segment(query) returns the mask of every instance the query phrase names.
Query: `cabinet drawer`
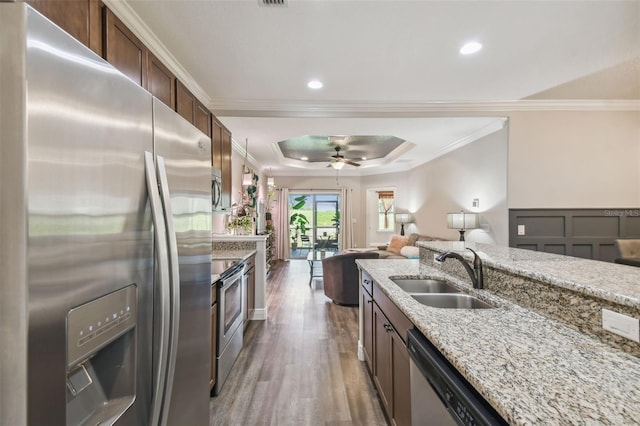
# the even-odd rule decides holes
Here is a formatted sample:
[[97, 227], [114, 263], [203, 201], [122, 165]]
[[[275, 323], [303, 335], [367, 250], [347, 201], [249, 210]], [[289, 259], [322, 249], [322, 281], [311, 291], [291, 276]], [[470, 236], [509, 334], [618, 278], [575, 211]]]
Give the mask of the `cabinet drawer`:
[[373, 294], [373, 289], [372, 291], [373, 285], [373, 281], [371, 276], [366, 272], [362, 270], [361, 271], [361, 283], [364, 289], [371, 295]]
[[245, 271], [248, 271], [255, 267], [255, 255], [253, 255], [246, 259], [245, 264], [246, 266]]
[[384, 313], [405, 343], [406, 343], [406, 336], [409, 329], [413, 328], [413, 324], [387, 296], [379, 287], [377, 284], [373, 284], [373, 298], [376, 303]]

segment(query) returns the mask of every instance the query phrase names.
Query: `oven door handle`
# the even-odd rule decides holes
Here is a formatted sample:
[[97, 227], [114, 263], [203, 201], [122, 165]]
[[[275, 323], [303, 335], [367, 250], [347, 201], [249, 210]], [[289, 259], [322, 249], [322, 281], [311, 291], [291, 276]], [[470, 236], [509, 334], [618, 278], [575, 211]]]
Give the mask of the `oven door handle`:
[[244, 269], [244, 265], [242, 268], [238, 270], [239, 271], [235, 273], [222, 279], [220, 288], [222, 291], [226, 290], [229, 286], [239, 279], [241, 279], [244, 273], [245, 267]]
[[157, 295], [159, 304], [159, 329], [157, 335], [157, 343], [158, 353], [155, 354], [153, 391], [151, 409], [151, 424], [156, 425], [165, 424], [160, 422], [164, 396], [164, 390], [166, 382], [167, 362], [169, 350], [169, 318], [170, 312], [168, 246], [166, 236], [166, 230], [154, 162], [153, 154], [145, 151], [145, 173], [153, 223], [154, 233], [158, 280], [154, 290]]

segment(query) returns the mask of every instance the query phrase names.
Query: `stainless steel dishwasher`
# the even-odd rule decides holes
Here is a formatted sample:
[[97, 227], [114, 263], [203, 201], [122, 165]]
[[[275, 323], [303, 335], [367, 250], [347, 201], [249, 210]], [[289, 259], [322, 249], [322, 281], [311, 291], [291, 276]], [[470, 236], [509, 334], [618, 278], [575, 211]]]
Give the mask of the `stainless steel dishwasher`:
[[407, 346], [410, 358], [411, 404], [412, 425], [436, 425], [440, 426], [453, 425], [503, 425], [507, 424], [499, 415], [426, 338], [416, 328], [408, 331]]

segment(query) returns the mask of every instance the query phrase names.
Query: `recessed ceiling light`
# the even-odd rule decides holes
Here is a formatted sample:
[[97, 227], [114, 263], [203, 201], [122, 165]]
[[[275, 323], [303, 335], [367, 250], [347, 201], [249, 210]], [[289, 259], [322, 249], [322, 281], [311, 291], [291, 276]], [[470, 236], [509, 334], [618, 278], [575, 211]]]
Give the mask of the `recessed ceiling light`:
[[300, 160], [305, 161], [309, 160], [308, 159], [308, 157], [304, 156], [300, 158]]
[[323, 87], [323, 83], [320, 81], [316, 79], [309, 81], [307, 84], [308, 87], [312, 89], [319, 89]]
[[463, 45], [460, 49], [460, 53], [464, 55], [467, 55], [475, 53], [481, 50], [483, 45], [475, 41], [471, 41]]
[[361, 157], [362, 160], [367, 160], [367, 157]]

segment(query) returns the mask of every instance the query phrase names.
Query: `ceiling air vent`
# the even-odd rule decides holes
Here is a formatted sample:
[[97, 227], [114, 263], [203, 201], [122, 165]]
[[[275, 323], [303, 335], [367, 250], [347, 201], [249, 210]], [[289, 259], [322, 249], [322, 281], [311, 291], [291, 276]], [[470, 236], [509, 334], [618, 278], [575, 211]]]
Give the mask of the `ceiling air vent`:
[[259, 0], [259, 3], [263, 6], [273, 6], [286, 7], [288, 2], [288, 0]]

